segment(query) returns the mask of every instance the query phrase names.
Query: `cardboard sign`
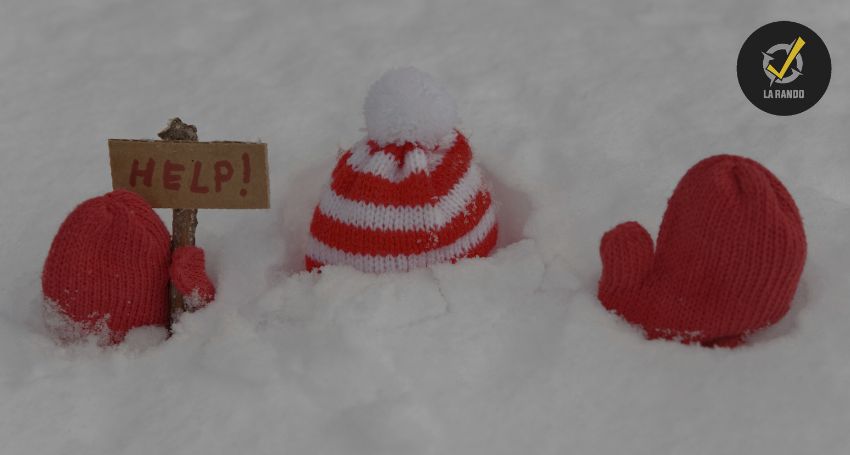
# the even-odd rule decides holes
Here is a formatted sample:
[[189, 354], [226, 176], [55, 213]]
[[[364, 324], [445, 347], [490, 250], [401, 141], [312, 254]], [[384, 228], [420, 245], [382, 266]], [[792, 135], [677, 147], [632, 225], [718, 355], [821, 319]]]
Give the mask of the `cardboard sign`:
[[126, 189], [141, 195], [154, 207], [191, 209], [202, 208], [237, 209], [253, 209], [270, 208], [267, 147], [265, 143], [224, 142], [160, 141], [109, 139], [110, 162], [114, 189]]

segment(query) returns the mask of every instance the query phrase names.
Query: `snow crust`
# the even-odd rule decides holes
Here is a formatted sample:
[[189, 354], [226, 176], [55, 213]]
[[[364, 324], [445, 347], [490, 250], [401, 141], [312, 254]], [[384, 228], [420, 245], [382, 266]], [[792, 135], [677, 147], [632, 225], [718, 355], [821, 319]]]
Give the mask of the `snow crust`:
[[445, 88], [438, 84], [432, 76], [413, 67], [405, 67], [387, 71], [371, 87], [365, 100], [363, 109], [369, 138], [381, 145], [392, 143], [416, 142], [430, 148], [434, 147], [445, 137], [451, 134], [458, 122], [457, 108], [455, 101]]
[[[0, 15], [0, 448], [1, 454], [446, 454], [757, 455], [844, 454], [850, 446], [850, 243], [846, 237], [850, 220], [850, 109], [850, 46], [842, 45], [850, 15], [846, 1], [645, 1], [531, 2], [438, 0], [426, 6], [408, 2], [44, 1], [6, 0]], [[52, 239], [63, 219], [80, 201], [110, 190], [107, 138], [151, 138], [174, 115], [199, 126], [200, 139], [263, 140], [269, 144], [273, 209], [266, 211], [200, 210], [198, 232], [218, 292], [215, 303], [183, 318], [166, 341], [164, 331], [146, 327], [130, 333], [122, 346], [103, 349], [94, 341], [62, 346], [49, 337], [42, 315], [40, 273]], [[809, 241], [808, 261], [790, 314], [739, 350], [710, 349], [642, 339], [641, 333], [605, 311], [594, 296], [600, 271], [598, 245], [603, 232], [623, 220], [638, 220], [655, 236], [669, 195], [686, 170], [703, 157], [720, 153], [742, 154], [762, 162], [784, 182], [801, 209]], [[302, 273], [308, 223], [336, 160], [336, 149], [360, 139], [360, 110], [369, 85], [387, 69], [414, 64], [433, 73], [457, 98], [464, 128], [499, 201], [500, 248], [495, 256], [396, 275], [370, 276], [345, 267], [329, 267], [320, 275]], [[830, 47], [833, 79], [822, 101], [802, 115], [781, 118], [758, 111], [739, 91], [734, 65], [742, 42], [777, 11], [814, 29]], [[157, 210], [169, 223], [171, 211]]]
[[99, 345], [106, 345], [110, 342], [111, 332], [107, 324], [109, 316], [107, 315], [88, 323], [80, 321], [76, 321], [69, 317], [59, 306], [56, 302], [45, 298], [43, 304], [43, 318], [45, 327], [49, 330], [51, 336], [56, 338], [58, 342], [67, 343], [93, 342]]

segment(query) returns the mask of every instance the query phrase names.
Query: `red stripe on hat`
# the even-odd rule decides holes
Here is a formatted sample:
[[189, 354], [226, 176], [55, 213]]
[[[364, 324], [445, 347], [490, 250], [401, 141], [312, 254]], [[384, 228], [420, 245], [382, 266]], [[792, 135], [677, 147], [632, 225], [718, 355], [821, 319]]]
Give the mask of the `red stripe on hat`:
[[347, 152], [342, 156], [333, 172], [331, 186], [338, 195], [352, 200], [383, 205], [404, 206], [414, 206], [430, 203], [447, 194], [469, 169], [472, 161], [472, 153], [466, 140], [461, 134], [457, 134], [457, 139], [440, 164], [430, 174], [423, 171], [413, 173], [400, 182], [393, 182], [370, 173], [358, 172], [347, 163], [352, 152]]
[[321, 268], [324, 264], [320, 262], [315, 260], [309, 256], [305, 256], [305, 260], [306, 270], [308, 271], [312, 271], [312, 270]]
[[496, 245], [498, 234], [498, 225], [494, 224], [492, 228], [482, 241], [471, 250], [464, 255], [465, 258], [482, 257], [488, 256], [489, 254]]
[[492, 202], [488, 192], [482, 190], [466, 207], [464, 211], [457, 215], [443, 228], [433, 231], [424, 230], [406, 231], [384, 231], [358, 227], [340, 222], [326, 215], [316, 208], [310, 230], [312, 235], [326, 245], [347, 253], [377, 256], [398, 255], [413, 255], [422, 253], [451, 244], [474, 228], [481, 220]]
[[418, 147], [417, 144], [410, 142], [406, 142], [402, 145], [388, 144], [384, 147], [379, 146], [377, 142], [369, 139], [368, 144], [370, 150], [370, 154], [373, 154], [377, 152], [382, 151], [392, 156], [400, 165], [404, 164], [405, 157], [407, 153], [414, 150]]

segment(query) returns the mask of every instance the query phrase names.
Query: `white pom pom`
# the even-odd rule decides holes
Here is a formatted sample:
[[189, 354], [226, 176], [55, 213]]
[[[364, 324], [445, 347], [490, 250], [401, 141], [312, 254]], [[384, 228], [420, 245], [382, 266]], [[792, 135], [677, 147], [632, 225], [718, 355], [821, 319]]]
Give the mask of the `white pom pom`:
[[450, 134], [458, 123], [457, 109], [454, 99], [430, 75], [412, 67], [389, 70], [372, 85], [366, 98], [364, 108], [368, 137], [382, 146], [392, 143], [417, 142], [426, 147], [435, 147], [441, 139]]

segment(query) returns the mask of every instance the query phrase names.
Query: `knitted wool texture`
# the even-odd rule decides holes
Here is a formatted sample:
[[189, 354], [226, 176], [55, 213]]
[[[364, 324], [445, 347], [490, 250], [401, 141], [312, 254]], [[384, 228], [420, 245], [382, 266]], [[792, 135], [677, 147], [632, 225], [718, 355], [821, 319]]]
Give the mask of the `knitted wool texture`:
[[456, 130], [433, 148], [428, 149], [413, 142], [380, 146], [374, 141], [365, 138], [341, 156], [312, 219], [307, 249], [306, 264], [308, 271], [326, 264], [346, 264], [366, 272], [384, 272], [403, 271], [466, 257], [487, 256], [496, 244], [497, 235], [495, 208], [479, 167], [475, 164], [467, 139]]
[[[162, 222], [146, 201], [134, 193], [118, 190], [82, 203], [67, 217], [55, 237], [46, 260], [42, 277], [43, 294], [53, 307], [75, 324], [82, 333], [63, 333], [65, 327], [52, 327], [60, 338], [70, 341], [69, 337], [96, 333], [104, 323], [109, 330], [109, 342], [119, 343], [131, 328], [149, 325], [165, 326], [169, 319], [168, 291], [170, 252], [170, 236]], [[204, 272], [203, 251], [194, 247], [176, 250], [182, 260], [173, 267], [179, 279], [174, 282], [180, 291], [187, 295], [197, 293], [207, 301], [214, 299], [215, 290]]]
[[631, 323], [641, 325], [649, 338], [675, 339], [687, 343], [697, 342], [709, 346], [737, 346], [749, 334], [780, 320], [788, 311], [802, 272], [806, 256], [806, 240], [801, 217], [791, 196], [777, 178], [757, 162], [741, 157], [722, 155], [703, 160], [688, 171], [673, 193], [662, 222], [655, 253], [651, 237], [636, 221], [621, 224], [603, 236], [600, 249], [603, 267], [597, 295], [605, 307], [619, 314]]
[[171, 259], [170, 276], [172, 282], [182, 295], [192, 297], [193, 301], [199, 299], [202, 305], [207, 303], [213, 300], [215, 296], [215, 289], [208, 277], [205, 270], [205, 255], [203, 250], [197, 247], [191, 246], [178, 248], [174, 251]]

